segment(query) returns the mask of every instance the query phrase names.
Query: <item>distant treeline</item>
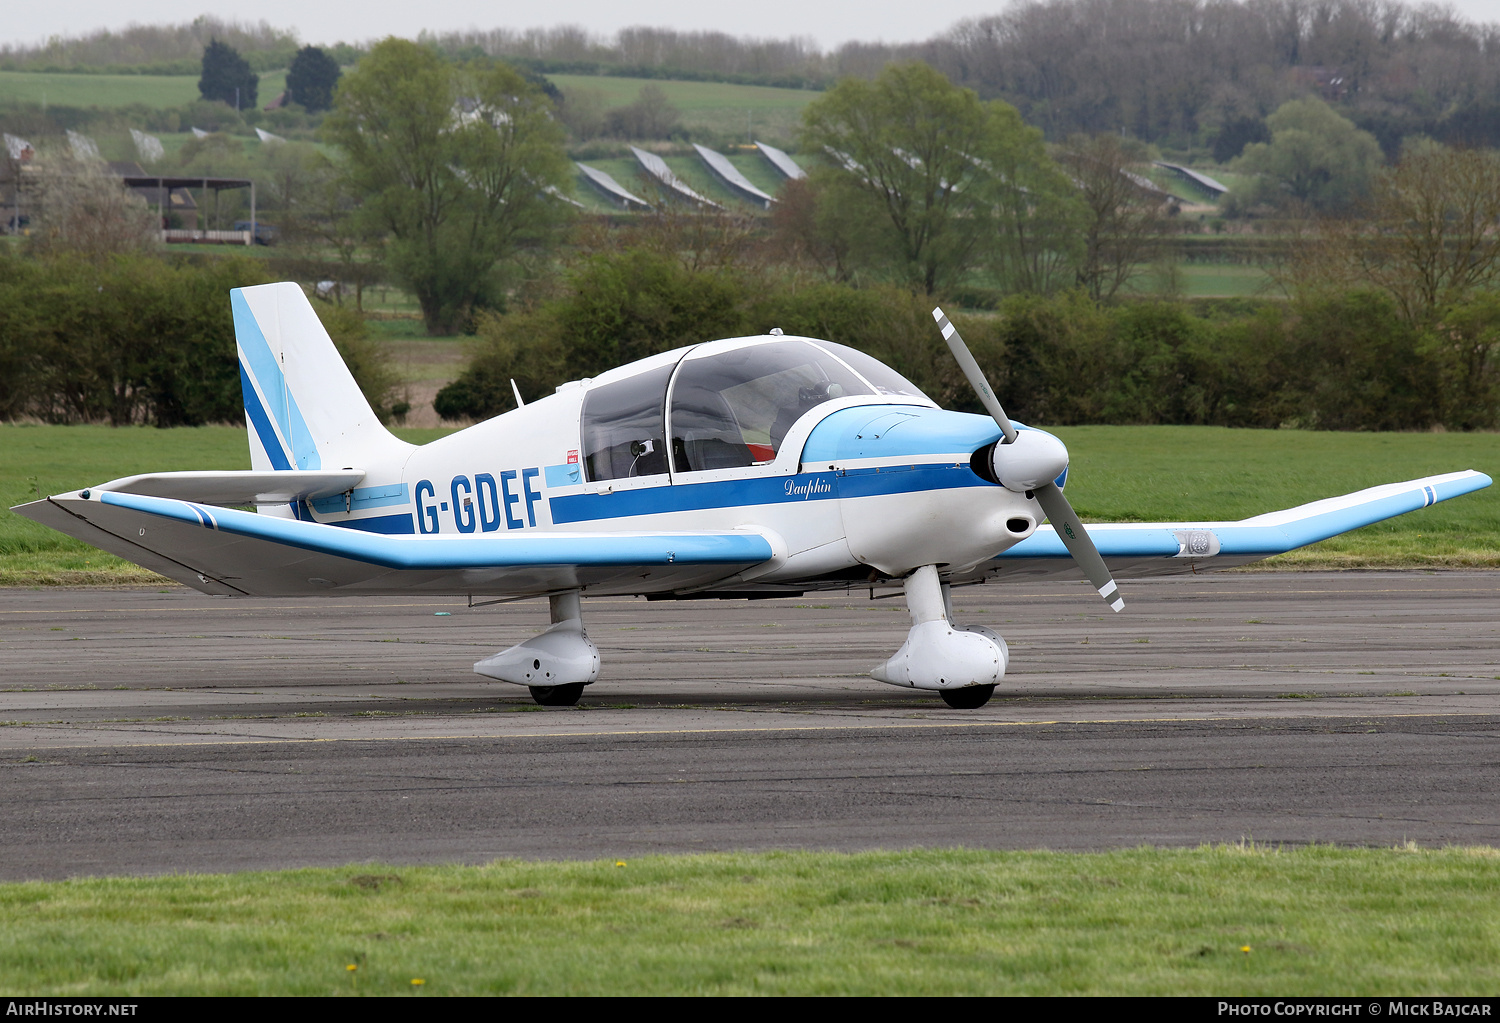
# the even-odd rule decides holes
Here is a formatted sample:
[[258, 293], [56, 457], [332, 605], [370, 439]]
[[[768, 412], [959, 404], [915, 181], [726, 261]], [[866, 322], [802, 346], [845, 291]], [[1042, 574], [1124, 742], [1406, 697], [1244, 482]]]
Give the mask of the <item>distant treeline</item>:
[[[985, 98], [1004, 98], [1055, 141], [1076, 133], [1117, 132], [1178, 149], [1210, 146], [1227, 131], [1254, 141], [1255, 125], [1290, 98], [1318, 95], [1379, 139], [1390, 157], [1406, 135], [1424, 134], [1452, 144], [1500, 145], [1500, 25], [1464, 22], [1442, 6], [1371, 0], [1038, 0], [1013, 4], [999, 15], [965, 21], [924, 42], [901, 44], [850, 42], [825, 53], [807, 38], [761, 39], [653, 28], [629, 28], [605, 39], [578, 26], [424, 34], [419, 40], [457, 58], [486, 55], [541, 73], [602, 74], [822, 88], [844, 76], [873, 77], [892, 62], [921, 59]], [[298, 44], [291, 32], [204, 17], [180, 26], [139, 26], [27, 46], [0, 46], [0, 69], [196, 72], [204, 45], [215, 37], [239, 49], [256, 71], [287, 66]], [[341, 65], [355, 63], [366, 47], [342, 43], [325, 48]]]
[[1143, 140], [1183, 144], [1238, 117], [1263, 117], [1289, 98], [1310, 94], [1326, 99], [1363, 128], [1387, 120], [1432, 123], [1471, 104], [1500, 102], [1500, 24], [1475, 25], [1456, 18], [1449, 8], [1376, 0], [1045, 0], [1011, 6], [1004, 14], [961, 24], [949, 33], [916, 47], [892, 47], [886, 59], [905, 55], [927, 60], [957, 83], [1015, 104], [1025, 118], [1055, 137], [1075, 132], [1124, 131]]
[[[1493, 429], [1500, 425], [1500, 296], [1485, 295], [1454, 311], [1433, 330], [1410, 327], [1387, 296], [1354, 290], [1306, 297], [1290, 303], [1243, 301], [1141, 301], [1101, 307], [1080, 293], [1008, 298], [995, 313], [954, 317], [1010, 414], [1035, 425], [1110, 424], [1192, 424], [1240, 427], [1357, 430]], [[931, 322], [931, 301], [897, 288], [804, 283], [729, 270], [692, 271], [670, 256], [629, 250], [593, 256], [575, 267], [561, 292], [518, 313], [479, 315], [476, 353], [466, 373], [439, 394], [434, 406], [444, 418], [489, 417], [512, 408], [511, 378], [526, 396], [551, 393], [556, 384], [697, 341], [782, 329], [787, 334], [823, 338], [863, 349], [909, 377], [944, 407], [981, 411]]]
[[808, 39], [748, 39], [717, 33], [634, 28], [604, 40], [578, 27], [455, 32], [423, 37], [449, 53], [481, 53], [525, 64], [543, 72], [634, 74], [821, 88], [843, 76], [873, 77], [892, 62], [921, 59], [985, 98], [1003, 98], [1055, 140], [1077, 133], [1120, 132], [1177, 148], [1209, 146], [1225, 129], [1259, 121], [1289, 99], [1312, 94], [1324, 99], [1377, 138], [1392, 157], [1404, 136], [1423, 133], [1453, 144], [1500, 145], [1500, 25], [1467, 23], [1438, 6], [1369, 0], [1038, 0], [1013, 4], [1002, 14], [963, 22], [925, 42], [902, 44], [851, 42], [824, 53]]
[[199, 74], [204, 50], [214, 38], [243, 53], [255, 72], [287, 67], [299, 45], [294, 31], [273, 28], [264, 21], [251, 25], [206, 15], [178, 25], [132, 25], [118, 31], [98, 30], [79, 36], [53, 37], [38, 45], [0, 44], [0, 70], [158, 74]]

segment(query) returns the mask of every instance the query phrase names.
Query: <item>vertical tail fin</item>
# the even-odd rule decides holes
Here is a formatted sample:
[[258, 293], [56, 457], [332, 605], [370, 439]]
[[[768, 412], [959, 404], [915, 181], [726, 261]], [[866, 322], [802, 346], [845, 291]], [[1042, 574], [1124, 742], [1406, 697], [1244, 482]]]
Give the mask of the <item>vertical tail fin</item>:
[[366, 468], [400, 462], [413, 447], [391, 435], [380, 422], [360, 390], [301, 288], [292, 282], [231, 290], [231, 299], [252, 465], [255, 470]]

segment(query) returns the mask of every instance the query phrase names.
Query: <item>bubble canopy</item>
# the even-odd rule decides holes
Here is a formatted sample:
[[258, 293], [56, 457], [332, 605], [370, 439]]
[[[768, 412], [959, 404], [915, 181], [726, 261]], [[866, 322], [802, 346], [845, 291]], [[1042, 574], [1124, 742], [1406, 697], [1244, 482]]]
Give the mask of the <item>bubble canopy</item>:
[[769, 337], [708, 343], [686, 350], [675, 363], [654, 360], [637, 374], [589, 389], [583, 405], [584, 462], [590, 481], [661, 475], [671, 469], [679, 473], [753, 466], [773, 461], [792, 425], [815, 406], [832, 399], [860, 395], [909, 397], [924, 404], [933, 404], [913, 383], [872, 357], [842, 344], [798, 338]]

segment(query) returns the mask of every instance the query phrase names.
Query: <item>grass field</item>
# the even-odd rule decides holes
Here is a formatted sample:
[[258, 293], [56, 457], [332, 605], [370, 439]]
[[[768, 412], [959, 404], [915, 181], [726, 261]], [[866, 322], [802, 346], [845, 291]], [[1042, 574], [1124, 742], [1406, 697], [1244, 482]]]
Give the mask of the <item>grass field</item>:
[[[1089, 521], [1234, 520], [1375, 485], [1474, 468], [1500, 479], [1500, 437], [1495, 434], [1373, 433], [1243, 430], [1212, 427], [1132, 426], [1048, 427], [1067, 443], [1072, 458], [1067, 490], [1080, 516]], [[1500, 567], [1500, 486], [1365, 528], [1262, 563], [1264, 567]]]
[[[0, 424], [0, 517], [0, 585], [130, 583], [159, 579], [153, 574], [17, 516], [8, 510], [11, 506], [43, 496], [141, 472], [174, 469], [250, 469], [248, 448], [244, 428], [219, 426], [162, 430], [145, 427], [114, 429], [103, 426], [62, 427], [38, 425]], [[399, 436], [416, 443], [424, 443], [451, 430], [396, 430]]]
[[[183, 106], [199, 100], [198, 77], [188, 75], [122, 75], [0, 71], [0, 106], [15, 104], [42, 104], [59, 106], [112, 108], [136, 105], [159, 109]], [[285, 70], [261, 73], [258, 88], [259, 105], [267, 103], [285, 88]]]
[[815, 91], [722, 83], [677, 81], [584, 75], [548, 75], [548, 79], [558, 87], [594, 91], [600, 94], [605, 109], [627, 105], [636, 99], [642, 86], [657, 85], [681, 114], [683, 126], [752, 141], [757, 137], [773, 144], [788, 143], [795, 137], [803, 108], [823, 94]]
[[1260, 267], [1231, 264], [1203, 264], [1181, 263], [1176, 269], [1183, 296], [1189, 298], [1262, 297], [1282, 297], [1271, 277]]
[[1500, 983], [1500, 859], [1494, 849], [1274, 850], [1245, 845], [1189, 850], [1131, 850], [1088, 854], [964, 851], [727, 854], [595, 862], [498, 862], [481, 867], [357, 867], [213, 876], [99, 879], [0, 885], [0, 988], [18, 995], [217, 995], [748, 994], [1491, 995]]
[[[1241, 518], [1382, 483], [1472, 468], [1500, 478], [1500, 438], [1493, 434], [1375, 434], [1151, 426], [1054, 428], [1073, 454], [1068, 493], [1085, 521], [1227, 520]], [[249, 468], [245, 431], [234, 427], [168, 429], [0, 424], [0, 508], [139, 472], [174, 469]], [[1500, 486], [1479, 492], [1262, 563], [1279, 568], [1399, 567], [1500, 567]], [[0, 585], [93, 584], [152, 580], [157, 577], [4, 510], [0, 510]], [[456, 341], [397, 341], [415, 376], [448, 358]], [[396, 431], [418, 444], [444, 434], [444, 430]]]

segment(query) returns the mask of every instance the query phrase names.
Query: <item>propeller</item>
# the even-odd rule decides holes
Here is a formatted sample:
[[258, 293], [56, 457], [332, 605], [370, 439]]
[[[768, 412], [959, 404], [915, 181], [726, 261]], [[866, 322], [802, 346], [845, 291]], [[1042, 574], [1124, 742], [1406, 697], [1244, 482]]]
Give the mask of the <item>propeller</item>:
[[[1027, 488], [1035, 498], [1065, 546], [1090, 582], [1114, 611], [1119, 612], [1124, 605], [1117, 586], [1097, 549], [1054, 478], [1062, 472], [1060, 467], [1057, 472], [1038, 481], [1028, 481]], [[956, 329], [940, 308], [934, 308], [933, 316], [951, 352], [984, 406], [1002, 430], [1003, 439], [996, 448], [994, 460], [997, 476], [1003, 482], [1017, 471], [1006, 465], [1004, 449], [1017, 444], [1022, 438], [1002, 408], [974, 358]], [[1036, 464], [1039, 453], [1027, 451], [1024, 468], [1031, 468]], [[1063, 448], [1061, 467], [1066, 468], [1066, 454]], [[1035, 446], [1023, 442], [1021, 447]], [[1054, 442], [1059, 450], [1062, 444]]]

